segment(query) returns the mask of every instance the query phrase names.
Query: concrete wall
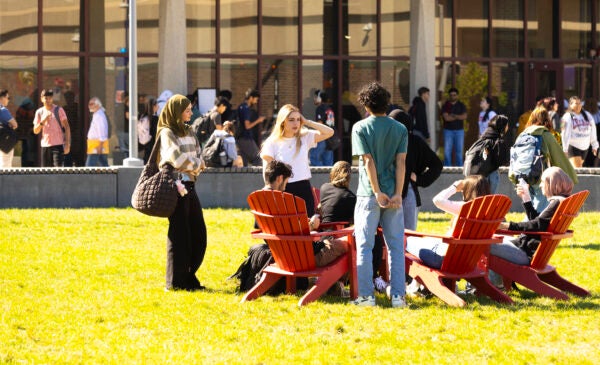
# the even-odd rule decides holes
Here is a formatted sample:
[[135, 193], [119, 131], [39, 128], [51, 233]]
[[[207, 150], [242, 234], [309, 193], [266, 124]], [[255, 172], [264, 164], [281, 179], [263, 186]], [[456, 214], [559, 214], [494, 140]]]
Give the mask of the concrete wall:
[[[129, 207], [131, 195], [142, 168], [117, 166], [108, 168], [21, 168], [0, 170], [0, 208], [71, 208], [94, 207]], [[261, 168], [240, 168], [236, 169], [209, 169], [201, 175], [197, 183], [197, 190], [203, 207], [230, 207], [247, 208], [246, 198], [249, 193], [263, 186]], [[579, 169], [579, 182], [574, 191], [590, 190], [591, 194], [585, 203], [584, 210], [591, 211], [600, 211], [600, 169]], [[444, 168], [443, 174], [431, 187], [420, 189], [423, 205], [421, 211], [438, 211], [431, 202], [433, 196], [456, 180], [462, 179], [462, 168]], [[513, 199], [512, 211], [522, 211], [520, 202], [507, 178], [506, 169], [501, 169], [499, 193], [507, 195]], [[329, 179], [329, 168], [312, 168], [313, 177], [311, 183], [318, 187]], [[357, 171], [355, 167], [351, 187], [356, 192], [357, 182]]]

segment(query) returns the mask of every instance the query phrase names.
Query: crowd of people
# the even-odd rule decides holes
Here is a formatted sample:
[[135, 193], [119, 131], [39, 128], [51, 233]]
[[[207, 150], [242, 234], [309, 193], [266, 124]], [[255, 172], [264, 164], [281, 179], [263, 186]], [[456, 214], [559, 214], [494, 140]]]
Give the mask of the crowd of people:
[[[254, 109], [261, 95], [255, 90], [249, 89], [237, 110], [231, 106], [231, 92], [224, 90], [217, 96], [213, 108], [205, 115], [199, 114], [197, 100], [192, 96], [162, 94], [158, 99], [147, 97], [141, 108], [138, 120], [138, 148], [146, 163], [155, 143], [160, 152], [159, 167], [171, 165], [181, 188], [175, 211], [169, 218], [167, 241], [166, 290], [204, 290], [196, 274], [203, 261], [207, 246], [207, 232], [200, 201], [195, 191], [195, 182], [201, 172], [212, 162], [205, 160], [203, 152], [218, 139], [223, 148], [221, 166], [262, 166], [266, 189], [281, 190], [302, 198], [306, 204], [309, 227], [316, 231], [322, 223], [341, 221], [354, 225], [357, 255], [358, 298], [351, 303], [361, 306], [375, 306], [375, 290], [386, 293], [393, 307], [406, 307], [406, 294], [413, 295], [421, 288], [407, 285], [404, 256], [404, 229], [416, 230], [421, 200], [418, 189], [432, 184], [442, 173], [442, 161], [428, 145], [431, 137], [427, 127], [425, 106], [429, 98], [429, 90], [421, 87], [408, 113], [400, 108], [391, 108], [390, 93], [379, 83], [371, 82], [358, 93], [358, 101], [366, 111], [365, 118], [352, 125], [351, 141], [352, 153], [358, 160], [358, 190], [350, 191], [351, 164], [345, 161], [333, 162], [323, 144], [335, 134], [325, 93], [319, 90], [315, 95], [316, 120], [305, 117], [297, 106], [287, 104], [281, 107], [266, 139], [259, 127], [267, 119]], [[587, 105], [593, 114], [583, 109], [581, 100], [575, 96], [570, 98], [568, 111], [559, 119], [556, 99], [544, 98], [529, 113], [520, 134], [538, 137], [540, 150], [548, 164], [538, 180], [514, 182], [517, 195], [522, 198], [528, 221], [502, 224], [502, 228], [527, 232], [544, 230], [560, 202], [570, 194], [578, 179], [575, 169], [587, 163], [590, 154], [598, 160], [597, 122], [600, 118], [595, 102]], [[489, 165], [465, 176], [437, 194], [432, 201], [438, 208], [456, 217], [463, 204], [479, 196], [495, 193], [499, 184], [498, 167], [509, 165], [512, 140], [507, 137], [511, 123], [507, 117], [494, 112], [490, 97], [481, 98], [478, 125], [479, 141], [490, 141], [480, 149]], [[70, 151], [71, 132], [67, 112], [53, 103], [53, 89], [44, 89], [40, 94], [43, 105], [33, 114], [33, 133], [41, 134], [42, 166], [63, 166]], [[450, 88], [448, 100], [442, 106], [445, 153], [443, 165], [462, 165], [466, 108], [458, 99], [458, 89]], [[92, 118], [87, 134], [87, 166], [108, 166], [110, 123], [99, 98], [91, 97], [88, 105]], [[405, 249], [433, 268], [440, 268], [447, 246], [441, 240], [410, 237]], [[525, 234], [526, 238], [515, 241], [507, 238], [503, 244], [493, 246], [490, 253], [518, 264], [527, 264], [536, 250], [536, 241]], [[318, 266], [325, 265], [347, 251], [344, 241], [322, 241], [315, 248]], [[329, 182], [320, 187], [320, 201], [314, 201], [311, 170], [314, 160], [333, 164]], [[15, 129], [19, 125], [6, 109], [10, 96], [7, 90], [0, 90], [0, 121], [8, 128]], [[383, 245], [387, 247], [388, 283], [379, 274]], [[0, 161], [4, 167], [13, 153], [3, 151]], [[449, 200], [456, 193], [462, 193], [461, 201]], [[467, 151], [467, 167], [475, 164]], [[502, 282], [490, 272], [492, 282]], [[383, 240], [377, 233], [380, 226]]]

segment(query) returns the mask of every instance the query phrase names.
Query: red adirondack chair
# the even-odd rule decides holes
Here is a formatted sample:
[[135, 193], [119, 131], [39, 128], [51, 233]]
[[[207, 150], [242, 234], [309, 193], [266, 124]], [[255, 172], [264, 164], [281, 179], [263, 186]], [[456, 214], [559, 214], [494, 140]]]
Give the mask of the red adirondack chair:
[[467, 303], [455, 293], [457, 279], [466, 279], [476, 288], [478, 293], [486, 295], [499, 302], [512, 303], [512, 299], [491, 284], [487, 277], [487, 272], [478, 266], [481, 256], [488, 250], [491, 244], [502, 242], [502, 238], [493, 234], [511, 206], [511, 200], [503, 195], [488, 195], [479, 197], [463, 205], [454, 225], [451, 236], [421, 233], [405, 229], [405, 236], [434, 237], [442, 238], [449, 246], [446, 254], [439, 269], [428, 267], [417, 257], [407, 252], [405, 253], [406, 269], [409, 275], [428, 288], [431, 292], [449, 305], [462, 307]]
[[[580, 210], [590, 192], [586, 190], [574, 194], [562, 201], [554, 214], [546, 232], [529, 232], [527, 233], [541, 236], [541, 241], [529, 265], [517, 265], [496, 256], [488, 256], [487, 261], [488, 268], [503, 276], [505, 288], [511, 288], [513, 281], [522, 285], [541, 295], [557, 299], [568, 300], [569, 298], [563, 291], [569, 292], [579, 296], [586, 296], [591, 295], [588, 291], [564, 279], [557, 273], [556, 268], [548, 263], [560, 241], [564, 238], [573, 237], [573, 232], [568, 230], [569, 226]], [[504, 230], [497, 230], [499, 234], [517, 235], [524, 232], [519, 232]]]
[[[254, 214], [260, 230], [252, 232], [252, 237], [266, 241], [272, 253], [275, 263], [269, 266], [264, 270], [260, 281], [243, 296], [242, 302], [255, 299], [264, 293], [282, 277], [286, 277], [287, 293], [295, 293], [295, 278], [300, 277], [317, 277], [317, 281], [299, 301], [299, 307], [317, 299], [345, 274], [349, 272], [351, 288], [351, 294], [354, 298], [357, 292], [354, 271], [350, 269], [355, 261], [356, 252], [353, 235], [353, 228], [347, 228], [324, 232], [310, 232], [305, 201], [291, 194], [278, 191], [266, 190], [252, 192], [247, 199], [252, 212]], [[312, 243], [321, 239], [326, 236], [331, 236], [347, 240], [349, 247], [348, 253], [338, 258], [328, 265], [323, 267], [316, 267]]]

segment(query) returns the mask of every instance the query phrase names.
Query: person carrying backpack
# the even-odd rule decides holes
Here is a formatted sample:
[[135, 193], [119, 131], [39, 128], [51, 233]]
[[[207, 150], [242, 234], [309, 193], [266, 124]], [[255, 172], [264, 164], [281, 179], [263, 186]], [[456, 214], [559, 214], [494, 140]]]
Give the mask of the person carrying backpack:
[[569, 110], [562, 116], [562, 128], [561, 135], [563, 142], [563, 149], [574, 167], [578, 168], [583, 166], [583, 162], [586, 158], [591, 145], [593, 155], [597, 156], [599, 144], [597, 139], [595, 122], [591, 114], [583, 110], [581, 101], [578, 96], [572, 96], [569, 100]]
[[208, 167], [231, 167], [238, 157], [237, 153], [236, 142], [234, 137], [235, 133], [233, 122], [227, 121], [223, 125], [223, 129], [216, 129], [210, 137], [205, 146], [202, 152], [202, 156]]
[[490, 190], [493, 195], [497, 190], [499, 179], [498, 167], [505, 166], [509, 164], [509, 147], [505, 138], [509, 128], [509, 119], [504, 115], [495, 115], [487, 124], [486, 128], [480, 137], [469, 149], [466, 153], [464, 166], [463, 170], [465, 177], [471, 175], [481, 175], [487, 178], [490, 183]]
[[[578, 183], [577, 173], [560, 146], [552, 134], [544, 125], [549, 122], [549, 113], [544, 107], [540, 106], [534, 109], [530, 116], [526, 127], [521, 134], [519, 134], [511, 151], [509, 174], [509, 178], [514, 184], [518, 184], [518, 172], [515, 167], [518, 163], [523, 164], [523, 161], [517, 161], [518, 154], [513, 153], [515, 147], [523, 137], [530, 135], [534, 137], [540, 137], [541, 141], [541, 153], [545, 164], [547, 165], [560, 167], [570, 177], [574, 184]], [[541, 193], [539, 178], [537, 183], [527, 182], [530, 186], [530, 193], [534, 207], [539, 212], [543, 211], [548, 204], [547, 198]], [[527, 161], [531, 164], [534, 161]]]

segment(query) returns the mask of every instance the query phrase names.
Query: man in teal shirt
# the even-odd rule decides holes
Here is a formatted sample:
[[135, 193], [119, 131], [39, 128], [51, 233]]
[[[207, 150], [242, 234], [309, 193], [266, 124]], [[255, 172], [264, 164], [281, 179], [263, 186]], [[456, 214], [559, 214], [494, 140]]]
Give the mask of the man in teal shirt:
[[389, 92], [378, 83], [374, 82], [363, 87], [358, 96], [359, 103], [364, 106], [370, 116], [356, 123], [352, 130], [352, 154], [359, 157], [359, 180], [357, 194], [357, 201], [354, 213], [355, 231], [357, 250], [358, 298], [352, 303], [361, 306], [374, 306], [375, 302], [373, 281], [372, 254], [377, 227], [381, 225], [388, 251], [390, 271], [390, 286], [387, 291], [393, 307], [405, 307], [405, 271], [403, 238], [404, 234], [404, 222], [402, 204], [402, 194], [405, 171], [405, 162], [408, 140], [408, 133], [405, 127], [386, 115], [390, 97]]

